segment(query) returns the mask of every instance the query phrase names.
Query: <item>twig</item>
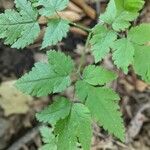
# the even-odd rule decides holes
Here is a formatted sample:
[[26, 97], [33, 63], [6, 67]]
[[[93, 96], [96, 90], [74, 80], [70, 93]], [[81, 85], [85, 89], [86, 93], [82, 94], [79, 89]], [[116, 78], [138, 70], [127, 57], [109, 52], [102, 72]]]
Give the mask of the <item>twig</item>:
[[96, 1], [96, 12], [99, 17], [101, 10], [101, 0], [100, 1]]
[[[127, 144], [126, 146], [125, 144], [111, 138], [110, 140], [112, 140], [110, 141], [116, 144], [121, 147], [126, 148], [127, 148]], [[94, 135], [98, 136], [98, 137], [103, 139], [107, 139], [108, 137], [100, 133], [98, 133], [95, 131], [94, 130]]]
[[87, 32], [91, 32], [91, 29], [82, 25], [72, 22], [70, 22], [70, 25], [74, 26], [83, 30]]
[[10, 146], [7, 150], [20, 150], [22, 147], [24, 145], [30, 141], [39, 133], [39, 128], [42, 126], [36, 126], [36, 127], [29, 131], [22, 137]]
[[96, 13], [94, 9], [87, 4], [86, 4], [85, 0], [72, 0], [72, 2], [76, 4], [78, 6], [83, 9], [83, 10], [87, 15], [88, 16], [92, 19], [95, 19], [96, 17]]

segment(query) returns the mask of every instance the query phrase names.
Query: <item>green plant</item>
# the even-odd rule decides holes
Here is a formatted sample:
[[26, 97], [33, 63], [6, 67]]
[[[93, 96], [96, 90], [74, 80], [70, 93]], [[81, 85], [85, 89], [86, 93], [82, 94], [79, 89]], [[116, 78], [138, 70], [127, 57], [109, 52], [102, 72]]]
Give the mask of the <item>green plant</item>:
[[[77, 68], [70, 56], [66, 56], [64, 53], [57, 51], [51, 50], [47, 52], [48, 63], [37, 62], [32, 70], [21, 78], [16, 83], [16, 87], [25, 93], [34, 96], [45, 96], [49, 94], [59, 93], [65, 91], [71, 84], [75, 85], [75, 96], [74, 100], [70, 100], [64, 97], [57, 97], [52, 104], [36, 115], [38, 120], [46, 124], [50, 124], [53, 128], [43, 127], [41, 130], [44, 146], [40, 149], [45, 150], [57, 149], [60, 150], [70, 150], [77, 149], [77, 143], [80, 142], [83, 149], [88, 150], [90, 149], [92, 133], [92, 122], [95, 121], [110, 133], [114, 135], [122, 141], [125, 141], [125, 130], [118, 103], [120, 98], [113, 90], [105, 85], [117, 78], [117, 74], [95, 64], [84, 67], [83, 63], [85, 55], [85, 51], [83, 53], [80, 64]], [[58, 13], [67, 7], [69, 0], [15, 0], [16, 8], [15, 10], [6, 10], [4, 13], [0, 14], [0, 38], [4, 40], [5, 44], [9, 44], [14, 48], [23, 48], [33, 43], [40, 33], [39, 16], [44, 16], [47, 20], [47, 26], [43, 40], [42, 49], [48, 46], [55, 45], [65, 37], [67, 36], [70, 26], [75, 26], [84, 30], [89, 34], [86, 42], [85, 49], [91, 44], [91, 51], [95, 59], [95, 63], [101, 62], [106, 55], [111, 52], [114, 64], [126, 74], [129, 66], [132, 66], [136, 73], [141, 76], [142, 79], [150, 83], [150, 55], [150, 48], [147, 44], [150, 40], [150, 24], [142, 24], [133, 28], [132, 23], [138, 16], [144, 4], [144, 0], [110, 0], [105, 13], [100, 16], [99, 23], [94, 28], [90, 29], [76, 24], [60, 17]]]

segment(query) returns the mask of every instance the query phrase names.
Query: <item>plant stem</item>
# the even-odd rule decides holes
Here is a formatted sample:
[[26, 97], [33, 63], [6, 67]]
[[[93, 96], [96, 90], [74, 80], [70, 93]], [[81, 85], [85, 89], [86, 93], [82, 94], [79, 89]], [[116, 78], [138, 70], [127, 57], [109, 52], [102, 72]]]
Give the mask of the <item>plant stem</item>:
[[77, 70], [77, 74], [79, 74], [80, 75], [82, 67], [84, 63], [85, 58], [86, 50], [88, 47], [89, 41], [91, 37], [92, 33], [93, 32], [90, 32], [86, 41], [86, 43], [82, 53], [79, 66]]
[[91, 29], [82, 25], [72, 22], [70, 22], [70, 25], [74, 26], [83, 30], [87, 32], [91, 32]]

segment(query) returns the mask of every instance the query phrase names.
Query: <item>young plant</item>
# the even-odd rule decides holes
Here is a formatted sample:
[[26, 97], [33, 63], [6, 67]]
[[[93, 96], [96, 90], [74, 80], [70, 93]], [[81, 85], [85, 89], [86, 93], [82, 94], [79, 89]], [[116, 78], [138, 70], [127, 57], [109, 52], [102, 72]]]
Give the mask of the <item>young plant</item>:
[[[52, 126], [52, 128], [44, 127], [41, 130], [44, 145], [40, 150], [72, 150], [77, 149], [77, 145], [79, 142], [84, 150], [90, 150], [92, 134], [92, 121], [96, 122], [111, 134], [112, 134], [122, 141], [125, 142], [125, 129], [118, 103], [120, 98], [112, 89], [106, 86], [106, 84], [116, 79], [118, 75], [106, 69], [96, 64], [96, 63], [101, 62], [106, 55], [111, 52], [114, 64], [127, 75], [129, 66], [132, 66], [136, 73], [141, 76], [142, 79], [150, 83], [150, 46], [147, 44], [150, 40], [150, 24], [145, 23], [138, 26], [133, 26], [133, 22], [138, 16], [144, 4], [144, 0], [110, 0], [105, 13], [100, 16], [99, 23], [94, 28], [90, 29], [84, 27], [76, 24], [59, 16], [59, 12], [66, 8], [70, 0], [15, 0], [15, 4], [16, 8], [13, 10], [6, 10], [4, 13], [0, 14], [0, 38], [4, 39], [4, 43], [9, 45], [13, 48], [21, 49], [33, 43], [40, 33], [40, 28], [39, 19], [41, 16], [47, 18], [47, 25], [41, 48], [45, 48], [56, 44], [67, 36], [70, 26], [75, 26], [84, 30], [89, 34], [86, 42], [85, 49], [91, 44], [91, 51], [95, 59], [95, 63], [84, 68], [83, 59], [77, 68], [70, 56], [58, 51], [52, 50], [47, 51], [48, 63], [38, 62], [35, 65], [30, 72], [26, 74], [16, 82], [16, 87], [25, 93], [34, 96], [45, 96], [52, 94], [64, 92], [71, 84], [75, 86], [75, 96], [73, 100], [60, 96], [56, 97], [53, 103], [42, 111], [37, 113], [36, 117], [39, 121]], [[75, 75], [76, 80], [72, 79]]]

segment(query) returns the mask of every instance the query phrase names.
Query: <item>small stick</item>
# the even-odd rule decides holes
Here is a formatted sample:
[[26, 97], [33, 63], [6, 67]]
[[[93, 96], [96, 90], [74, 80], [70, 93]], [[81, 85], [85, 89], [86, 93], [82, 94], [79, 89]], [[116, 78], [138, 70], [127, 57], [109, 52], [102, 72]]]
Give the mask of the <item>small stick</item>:
[[34, 138], [35, 138], [35, 137], [39, 132], [39, 128], [42, 126], [36, 126], [36, 127], [29, 131], [22, 137], [10, 146], [7, 150], [19, 150], [23, 147], [22, 146], [29, 142]]

